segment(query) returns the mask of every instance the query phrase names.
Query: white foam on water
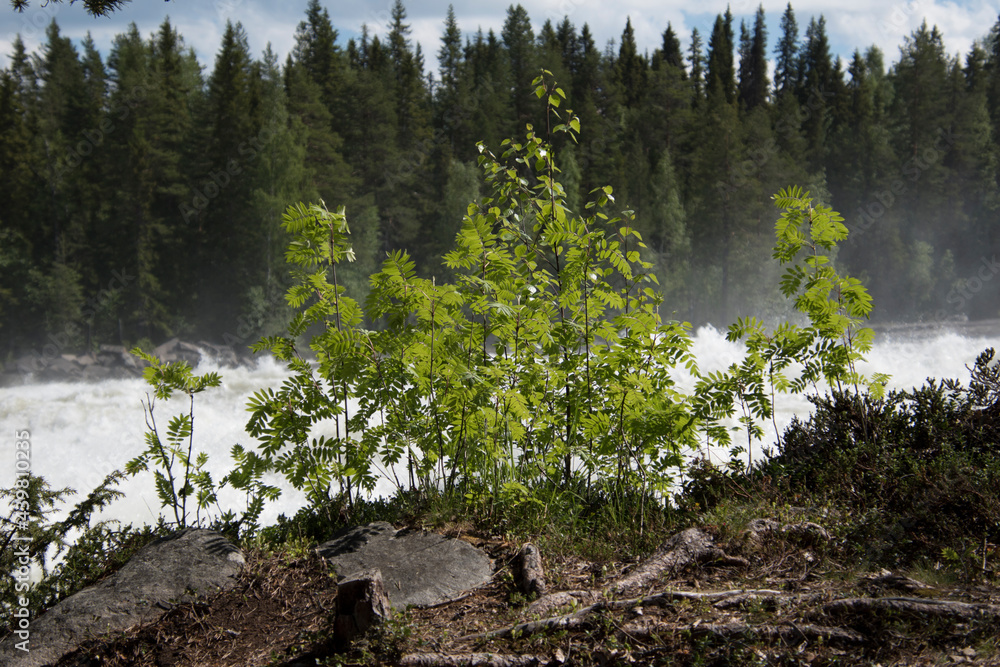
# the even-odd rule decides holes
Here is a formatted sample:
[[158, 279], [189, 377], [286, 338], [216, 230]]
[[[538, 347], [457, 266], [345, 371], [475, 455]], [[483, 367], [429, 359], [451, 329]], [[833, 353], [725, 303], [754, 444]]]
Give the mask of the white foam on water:
[[[72, 487], [80, 493], [70, 502], [70, 508], [111, 473], [144, 450], [145, 419], [141, 402], [149, 388], [140, 378], [87, 384], [53, 383], [0, 388], [0, 485], [9, 488], [14, 478], [14, 431], [27, 430], [31, 433], [32, 472], [46, 478], [53, 488]], [[245, 431], [248, 398], [257, 390], [267, 387], [277, 388], [289, 374], [283, 366], [266, 357], [253, 368], [217, 368], [210, 362], [202, 364], [198, 371], [219, 370], [223, 385], [195, 396], [195, 450], [209, 454], [208, 468], [217, 482], [233, 466], [228, 452], [235, 443], [254, 448], [256, 443]], [[953, 332], [909, 336], [896, 334], [879, 338], [861, 371], [890, 373], [890, 388], [902, 389], [922, 385], [926, 377], [956, 378], [967, 384], [969, 376], [967, 368], [986, 347], [1000, 348], [1000, 333], [969, 337]], [[113, 504], [101, 518], [115, 518], [131, 524], [153, 523], [162, 511], [152, 483], [152, 472], [144, 473], [119, 485], [127, 496]], [[705, 326], [695, 333], [693, 350], [702, 372], [722, 370], [742, 359], [742, 345], [726, 342], [724, 333]], [[291, 489], [277, 477], [266, 480], [283, 488], [282, 498], [266, 507], [261, 524], [273, 523], [280, 513], [291, 516], [306, 503], [304, 495]], [[781, 433], [795, 414], [805, 419], [812, 406], [803, 396], [778, 395], [775, 420]], [[171, 416], [189, 409], [187, 397], [180, 396], [167, 402], [157, 401], [154, 413], [162, 435]], [[766, 425], [764, 442], [755, 442], [751, 454], [755, 460], [775, 442], [774, 428]], [[233, 492], [220, 495], [221, 507], [238, 511], [245, 500]], [[694, 380], [681, 370], [676, 377], [682, 389], [691, 389]], [[334, 435], [334, 422], [320, 424], [316, 434]], [[378, 486], [377, 494], [391, 493], [393, 486], [387, 482]], [[728, 452], [712, 451], [713, 460], [728, 460]], [[746, 437], [734, 434], [735, 441]]]

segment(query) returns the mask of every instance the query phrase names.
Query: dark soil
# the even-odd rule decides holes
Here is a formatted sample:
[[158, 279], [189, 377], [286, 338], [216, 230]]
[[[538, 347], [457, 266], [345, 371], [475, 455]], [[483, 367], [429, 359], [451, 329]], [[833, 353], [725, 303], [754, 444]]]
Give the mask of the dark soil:
[[[382, 627], [339, 651], [331, 636], [336, 584], [319, 556], [297, 557], [251, 554], [237, 588], [199, 604], [178, 605], [157, 622], [103, 642], [91, 642], [63, 660], [59, 665], [271, 665], [285, 667], [312, 665], [546, 664], [593, 665], [932, 665], [955, 664], [999, 665], [1000, 612], [1000, 588], [992, 577], [974, 584], [899, 588], [891, 577], [856, 572], [818, 549], [799, 546], [779, 538], [762, 549], [735, 538], [724, 546], [727, 553], [747, 559], [748, 567], [702, 563], [663, 576], [653, 585], [613, 598], [606, 595], [595, 609], [558, 628], [512, 638], [489, 638], [481, 635], [532, 620], [527, 611], [528, 600], [515, 590], [509, 565], [519, 546], [501, 541], [464, 537], [494, 557], [498, 572], [489, 585], [439, 607], [404, 611]], [[570, 556], [546, 560], [550, 591], [600, 591], [633, 566], [622, 562], [591, 562]], [[891, 600], [962, 602], [982, 605], [972, 616], [878, 607]], [[648, 599], [656, 593], [705, 593], [751, 589], [757, 593], [705, 599]], [[835, 600], [863, 600], [868, 608], [833, 612]], [[581, 606], [548, 612], [549, 617], [581, 610]], [[640, 601], [619, 604], [625, 597]]]

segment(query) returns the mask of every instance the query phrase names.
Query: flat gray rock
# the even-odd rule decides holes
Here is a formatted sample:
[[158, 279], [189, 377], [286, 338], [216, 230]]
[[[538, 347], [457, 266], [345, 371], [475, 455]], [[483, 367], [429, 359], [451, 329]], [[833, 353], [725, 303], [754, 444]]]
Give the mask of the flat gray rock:
[[428, 606], [444, 602], [489, 581], [492, 576], [492, 564], [486, 553], [463, 541], [433, 533], [411, 530], [397, 531], [387, 522], [378, 522], [341, 532], [331, 540], [320, 545], [317, 550], [335, 569], [339, 579], [351, 577], [364, 570], [377, 569], [381, 572], [385, 588], [395, 609], [402, 609], [409, 605]]
[[28, 653], [15, 647], [21, 640], [16, 633], [0, 641], [0, 666], [33, 667], [54, 663], [88, 639], [105, 633], [123, 631], [138, 624], [156, 620], [175, 604], [209, 596], [235, 586], [235, 578], [245, 561], [241, 551], [216, 531], [197, 529], [186, 529], [157, 540], [143, 548], [117, 572], [105, 579], [63, 600], [30, 623]]

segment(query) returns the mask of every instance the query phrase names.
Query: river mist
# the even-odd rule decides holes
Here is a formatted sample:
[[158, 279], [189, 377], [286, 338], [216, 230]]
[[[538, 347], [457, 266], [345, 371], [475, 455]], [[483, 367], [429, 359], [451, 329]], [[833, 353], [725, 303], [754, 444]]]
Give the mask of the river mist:
[[[14, 431], [30, 430], [32, 473], [45, 477], [53, 488], [72, 487], [79, 493], [70, 500], [70, 508], [113, 471], [144, 450], [145, 417], [141, 403], [149, 387], [140, 379], [106, 381], [93, 384], [67, 383], [34, 384], [0, 388], [0, 419], [3, 435], [0, 486], [9, 487], [14, 479]], [[882, 329], [862, 371], [890, 373], [890, 388], [901, 389], [922, 385], [926, 378], [955, 378], [967, 384], [970, 372], [966, 369], [986, 347], [1000, 348], [1000, 322], [990, 321], [948, 328], [912, 326]], [[233, 464], [228, 453], [235, 443], [254, 448], [256, 442], [245, 433], [247, 399], [258, 389], [277, 386], [288, 376], [284, 368], [269, 358], [260, 359], [255, 368], [217, 368], [210, 362], [202, 364], [197, 371], [217, 370], [222, 375], [222, 386], [195, 396], [195, 450], [209, 453], [209, 470], [218, 482]], [[119, 488], [127, 495], [108, 508], [102, 516], [133, 524], [154, 523], [161, 512], [150, 471], [121, 483]], [[726, 342], [724, 333], [707, 326], [696, 331], [694, 349], [702, 372], [721, 370], [742, 358], [742, 345]], [[261, 520], [263, 526], [274, 522], [279, 514], [292, 515], [305, 504], [305, 497], [276, 478], [284, 493], [278, 501], [267, 506]], [[812, 406], [804, 396], [778, 396], [775, 423], [780, 433], [794, 416], [807, 417]], [[154, 413], [162, 434], [171, 416], [188, 409], [188, 397], [182, 396], [165, 402], [157, 401]], [[750, 454], [756, 459], [775, 442], [774, 426], [766, 424], [764, 442], [755, 442]], [[244, 500], [237, 493], [223, 492], [219, 498], [223, 509], [241, 510]], [[702, 451], [717, 462], [728, 460], [728, 451]], [[377, 489], [378, 494], [391, 493], [394, 485], [384, 480]], [[694, 380], [680, 373], [677, 378], [681, 387], [690, 388]], [[327, 435], [334, 435], [334, 422], [319, 425]], [[746, 436], [736, 433], [733, 441], [746, 445]]]

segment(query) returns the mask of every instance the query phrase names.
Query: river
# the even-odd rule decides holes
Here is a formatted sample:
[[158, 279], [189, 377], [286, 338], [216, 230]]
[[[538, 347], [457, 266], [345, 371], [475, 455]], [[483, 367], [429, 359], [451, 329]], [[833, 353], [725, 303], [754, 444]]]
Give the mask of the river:
[[[8, 489], [13, 480], [15, 431], [30, 431], [32, 472], [45, 477], [54, 488], [71, 487], [85, 495], [108, 475], [144, 449], [145, 420], [141, 402], [148, 388], [140, 378], [91, 384], [53, 383], [0, 388], [0, 422], [3, 426], [0, 466], [0, 485]], [[865, 373], [882, 372], [891, 374], [890, 388], [908, 388], [922, 384], [927, 377], [956, 378], [967, 384], [969, 373], [967, 368], [986, 347], [1000, 348], [1000, 321], [959, 324], [951, 328], [911, 326], [880, 328], [874, 348], [862, 368]], [[260, 360], [255, 368], [216, 368], [204, 363], [198, 371], [219, 370], [223, 386], [198, 395], [195, 402], [195, 449], [209, 453], [209, 469], [218, 481], [231, 465], [229, 450], [235, 442], [251, 448], [255, 442], [243, 431], [248, 415], [245, 405], [249, 396], [260, 388], [279, 385], [288, 373], [270, 358]], [[119, 485], [126, 494], [102, 516], [136, 524], [154, 522], [161, 511], [152, 483], [152, 473], [144, 473]], [[727, 342], [723, 333], [706, 326], [696, 331], [694, 349], [702, 371], [720, 370], [741, 359], [741, 346]], [[262, 518], [263, 525], [274, 522], [280, 512], [291, 515], [304, 504], [304, 497], [283, 485], [284, 492], [279, 501], [268, 506]], [[807, 416], [811, 406], [804, 397], [780, 396], [776, 417], [778, 429], [782, 431], [794, 415]], [[162, 430], [170, 416], [187, 409], [186, 396], [157, 403], [156, 414]], [[752, 456], [761, 457], [761, 447], [774, 444], [774, 428], [768, 428], [764, 443], [755, 443]], [[241, 499], [234, 494], [222, 494], [221, 506], [239, 508]], [[709, 452], [717, 461], [727, 458], [726, 452]], [[382, 493], [392, 490], [388, 481], [378, 489]]]

